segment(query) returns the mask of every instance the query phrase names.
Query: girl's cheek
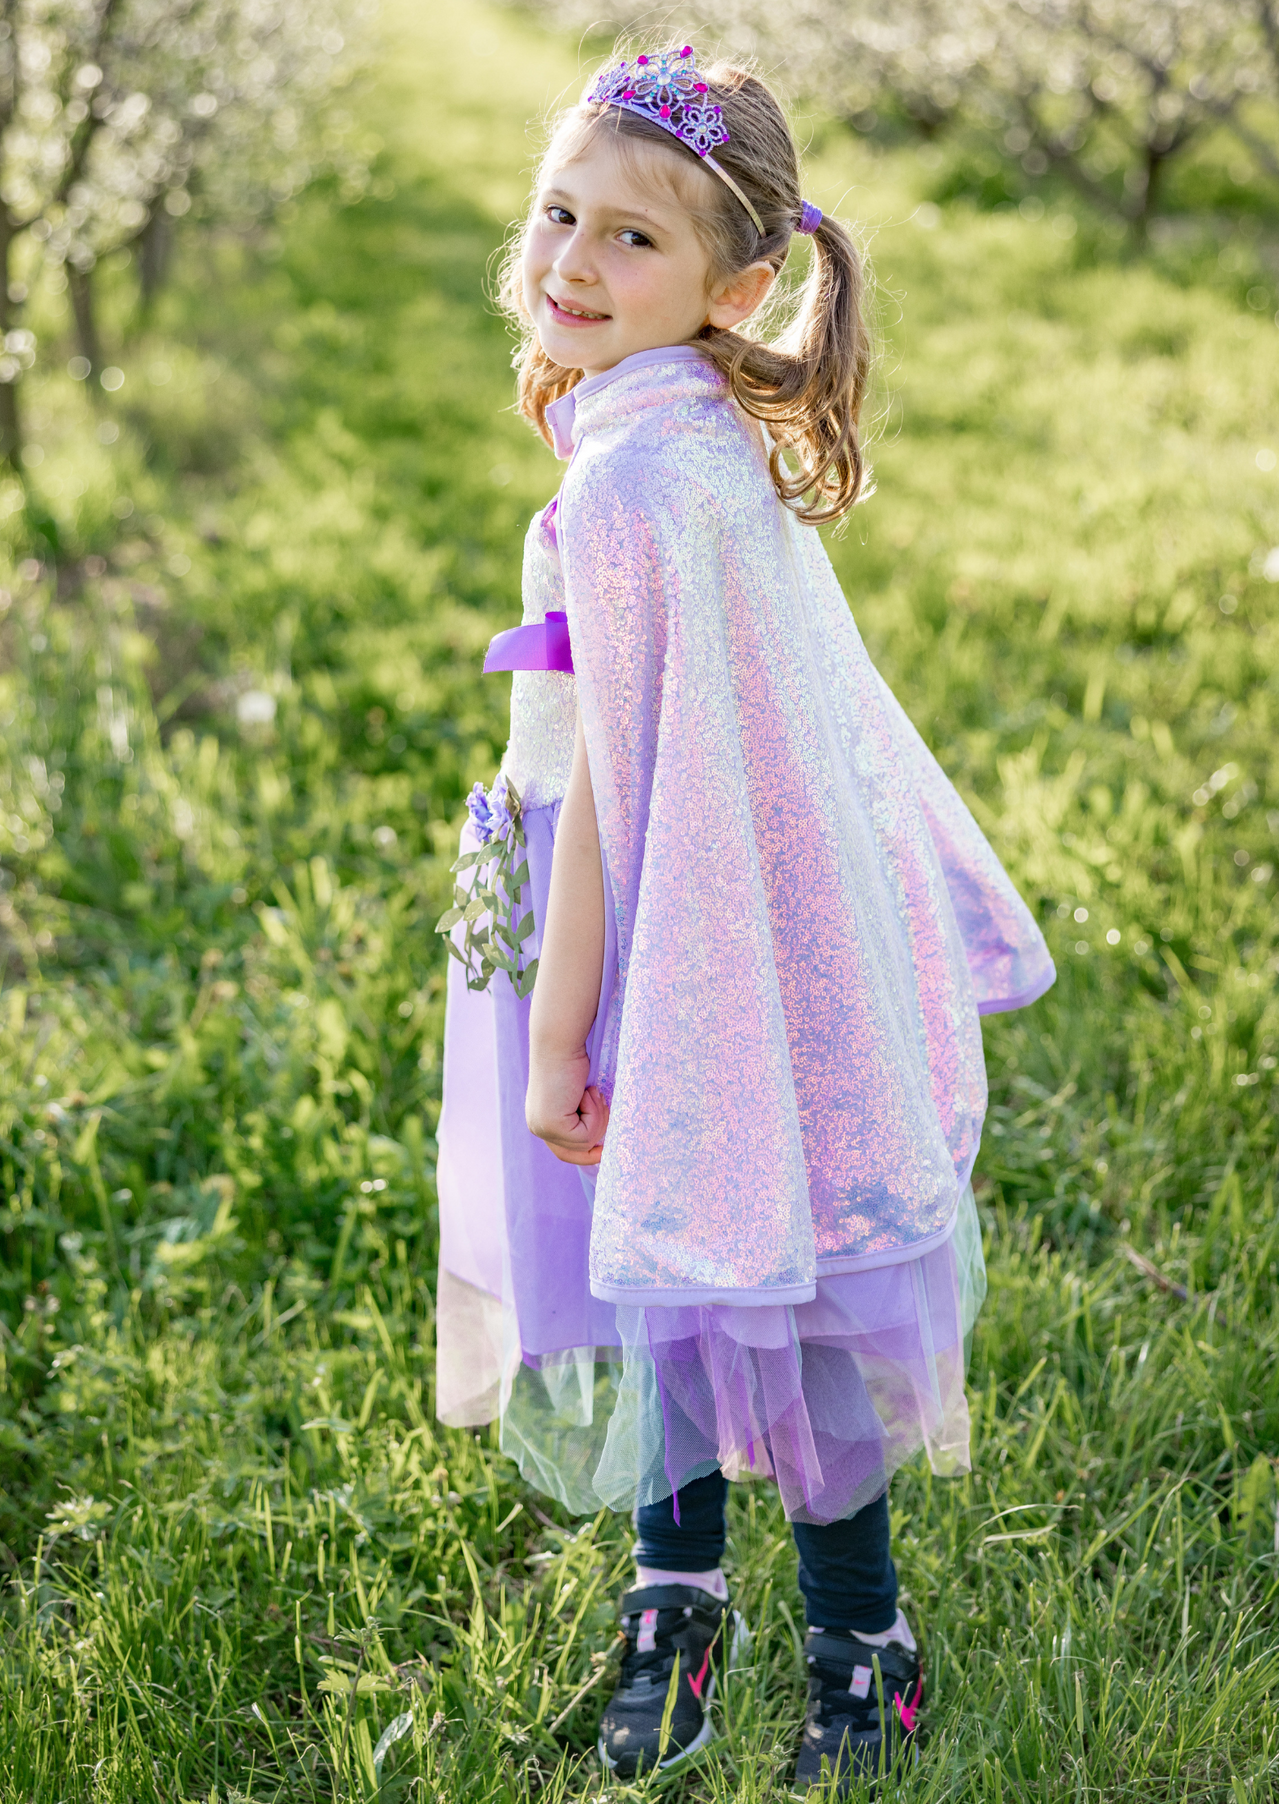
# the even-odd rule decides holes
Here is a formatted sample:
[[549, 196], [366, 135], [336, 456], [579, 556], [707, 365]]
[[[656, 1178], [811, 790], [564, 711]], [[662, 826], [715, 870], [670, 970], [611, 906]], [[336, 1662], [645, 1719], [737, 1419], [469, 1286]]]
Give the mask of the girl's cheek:
[[530, 229], [525, 240], [525, 259], [532, 262], [540, 271], [549, 265], [554, 255], [555, 232], [545, 221], [538, 220]]

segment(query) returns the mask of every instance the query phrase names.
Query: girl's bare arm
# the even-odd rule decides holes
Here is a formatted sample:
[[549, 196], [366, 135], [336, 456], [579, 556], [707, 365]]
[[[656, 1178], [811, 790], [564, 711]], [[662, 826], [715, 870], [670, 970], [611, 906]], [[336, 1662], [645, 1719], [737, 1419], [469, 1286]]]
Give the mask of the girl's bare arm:
[[579, 717], [572, 771], [557, 827], [547, 913], [530, 1017], [530, 1077], [526, 1100], [527, 1125], [563, 1162], [598, 1165], [608, 1116], [608, 1107], [594, 1086], [587, 1088], [589, 1065], [586, 1042], [596, 1015], [602, 977], [604, 949], [604, 901], [602, 867], [593, 795], [582, 727]]

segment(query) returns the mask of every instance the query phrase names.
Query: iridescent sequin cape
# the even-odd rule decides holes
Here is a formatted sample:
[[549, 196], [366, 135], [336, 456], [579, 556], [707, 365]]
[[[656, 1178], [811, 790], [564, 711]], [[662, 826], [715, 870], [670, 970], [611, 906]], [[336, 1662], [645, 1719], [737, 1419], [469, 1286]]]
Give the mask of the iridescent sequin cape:
[[529, 1480], [576, 1512], [654, 1501], [717, 1466], [733, 1477], [774, 1478], [793, 1520], [840, 1520], [882, 1492], [893, 1470], [922, 1447], [939, 1475], [969, 1469], [965, 1348], [984, 1290], [980, 1230], [968, 1180], [986, 1100], [977, 1015], [1030, 1002], [1053, 980], [1045, 943], [970, 815], [868, 660], [819, 538], [778, 503], [758, 440], [696, 350], [647, 352], [580, 386], [550, 411], [560, 455], [573, 458], [560, 496], [532, 524], [525, 547], [524, 624], [567, 610], [576, 676], [545, 668], [515, 672], [505, 771], [524, 799], [535, 954], [547, 905], [555, 828], [571, 765], [578, 697], [585, 724], [608, 892], [604, 986], [592, 1040], [593, 1075], [612, 1091], [612, 1115], [599, 1174], [561, 1164], [524, 1126], [529, 1007], [503, 978], [476, 994], [450, 964], [440, 1131], [437, 1411], [451, 1425], [500, 1420], [501, 1443]]
[[555, 519], [577, 684], [616, 931], [617, 969], [597, 1030], [597, 1078], [611, 1098], [611, 1119], [595, 1189], [590, 1278], [594, 1295], [620, 1304], [797, 1303], [813, 1298], [816, 1278], [917, 1256], [948, 1236], [977, 1151], [987, 1094], [978, 1014], [1032, 1001], [1055, 976], [1043, 937], [977, 826], [869, 660], [820, 538], [776, 498], [761, 437], [728, 398], [723, 378], [690, 347], [635, 357], [558, 402], [554, 428], [573, 448]]

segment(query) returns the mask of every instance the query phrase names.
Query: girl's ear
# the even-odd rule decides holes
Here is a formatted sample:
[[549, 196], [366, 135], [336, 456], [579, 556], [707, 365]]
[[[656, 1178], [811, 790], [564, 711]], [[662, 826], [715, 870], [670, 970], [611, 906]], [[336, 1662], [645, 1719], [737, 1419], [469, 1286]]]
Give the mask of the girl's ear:
[[732, 329], [753, 314], [766, 298], [776, 278], [777, 271], [767, 261], [758, 261], [739, 272], [712, 294], [707, 311], [707, 324], [720, 329]]

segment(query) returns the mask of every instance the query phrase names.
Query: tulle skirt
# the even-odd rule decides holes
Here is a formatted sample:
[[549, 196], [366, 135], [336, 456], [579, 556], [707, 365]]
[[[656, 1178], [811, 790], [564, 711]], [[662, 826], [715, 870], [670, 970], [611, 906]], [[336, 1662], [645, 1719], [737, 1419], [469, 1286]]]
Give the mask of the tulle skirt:
[[[484, 993], [468, 992], [460, 966], [450, 960], [439, 1149], [440, 1263], [437, 1302], [437, 1414], [447, 1425], [476, 1425], [499, 1418], [501, 1446], [530, 1482], [577, 1514], [654, 1502], [719, 1466], [731, 1479], [774, 1481], [791, 1520], [824, 1523], [845, 1518], [882, 1493], [894, 1469], [923, 1449], [940, 1476], [969, 1470], [969, 1421], [964, 1386], [968, 1341], [986, 1289], [979, 1226], [970, 1188], [961, 1197], [950, 1236], [921, 1256], [818, 1279], [815, 1298], [800, 1305], [641, 1307], [608, 1304], [591, 1296], [588, 1282], [591, 1185], [528, 1133], [522, 1111], [528, 1071], [528, 1007], [500, 975]], [[544, 918], [558, 804], [529, 811], [525, 824], [535, 920]]]

